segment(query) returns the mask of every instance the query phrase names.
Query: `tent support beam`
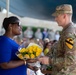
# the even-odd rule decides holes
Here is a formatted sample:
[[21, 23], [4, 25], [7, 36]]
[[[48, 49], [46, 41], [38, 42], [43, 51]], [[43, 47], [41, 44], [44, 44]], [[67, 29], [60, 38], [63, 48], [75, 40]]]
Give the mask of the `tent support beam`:
[[9, 17], [9, 0], [6, 0], [6, 11], [7, 9], [6, 17]]

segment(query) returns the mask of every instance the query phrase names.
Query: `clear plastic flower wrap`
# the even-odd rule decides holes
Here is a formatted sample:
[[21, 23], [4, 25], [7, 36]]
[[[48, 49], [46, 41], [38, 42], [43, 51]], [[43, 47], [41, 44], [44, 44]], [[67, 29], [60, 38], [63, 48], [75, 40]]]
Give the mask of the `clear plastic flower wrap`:
[[[42, 55], [42, 52], [43, 50], [40, 45], [39, 45], [35, 43], [30, 43], [26, 48], [23, 43], [22, 45], [21, 45], [16, 53], [17, 57], [18, 57], [23, 60], [31, 59], [35, 59]], [[34, 63], [28, 63], [29, 65], [34, 66], [40, 67], [41, 66], [39, 61], [38, 61]]]

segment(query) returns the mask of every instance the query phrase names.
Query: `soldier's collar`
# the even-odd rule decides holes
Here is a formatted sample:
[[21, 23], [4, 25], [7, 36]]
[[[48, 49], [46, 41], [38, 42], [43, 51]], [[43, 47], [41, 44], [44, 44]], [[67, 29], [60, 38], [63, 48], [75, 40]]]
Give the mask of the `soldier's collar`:
[[64, 27], [66, 28], [63, 28], [63, 31], [67, 29], [70, 25], [73, 25], [73, 22], [69, 23]]

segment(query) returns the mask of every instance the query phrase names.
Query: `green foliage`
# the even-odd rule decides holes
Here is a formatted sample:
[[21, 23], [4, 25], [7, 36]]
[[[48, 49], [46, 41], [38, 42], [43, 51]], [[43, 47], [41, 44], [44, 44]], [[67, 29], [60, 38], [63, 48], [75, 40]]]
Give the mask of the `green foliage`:
[[28, 28], [26, 26], [22, 26], [22, 30], [23, 32]]
[[[38, 27], [31, 27], [34, 33], [35, 32], [36, 32], [37, 29], [40, 28], [42, 32], [44, 28]], [[29, 26], [22, 26], [22, 31], [24, 32], [27, 28]]]

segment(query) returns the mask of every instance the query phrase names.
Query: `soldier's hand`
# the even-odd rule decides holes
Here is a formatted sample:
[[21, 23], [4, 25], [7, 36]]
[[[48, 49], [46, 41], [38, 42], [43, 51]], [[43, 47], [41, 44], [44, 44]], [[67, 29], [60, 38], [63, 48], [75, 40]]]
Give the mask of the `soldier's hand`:
[[49, 57], [43, 56], [39, 58], [38, 57], [38, 61], [42, 62], [41, 63], [46, 65], [49, 64]]

